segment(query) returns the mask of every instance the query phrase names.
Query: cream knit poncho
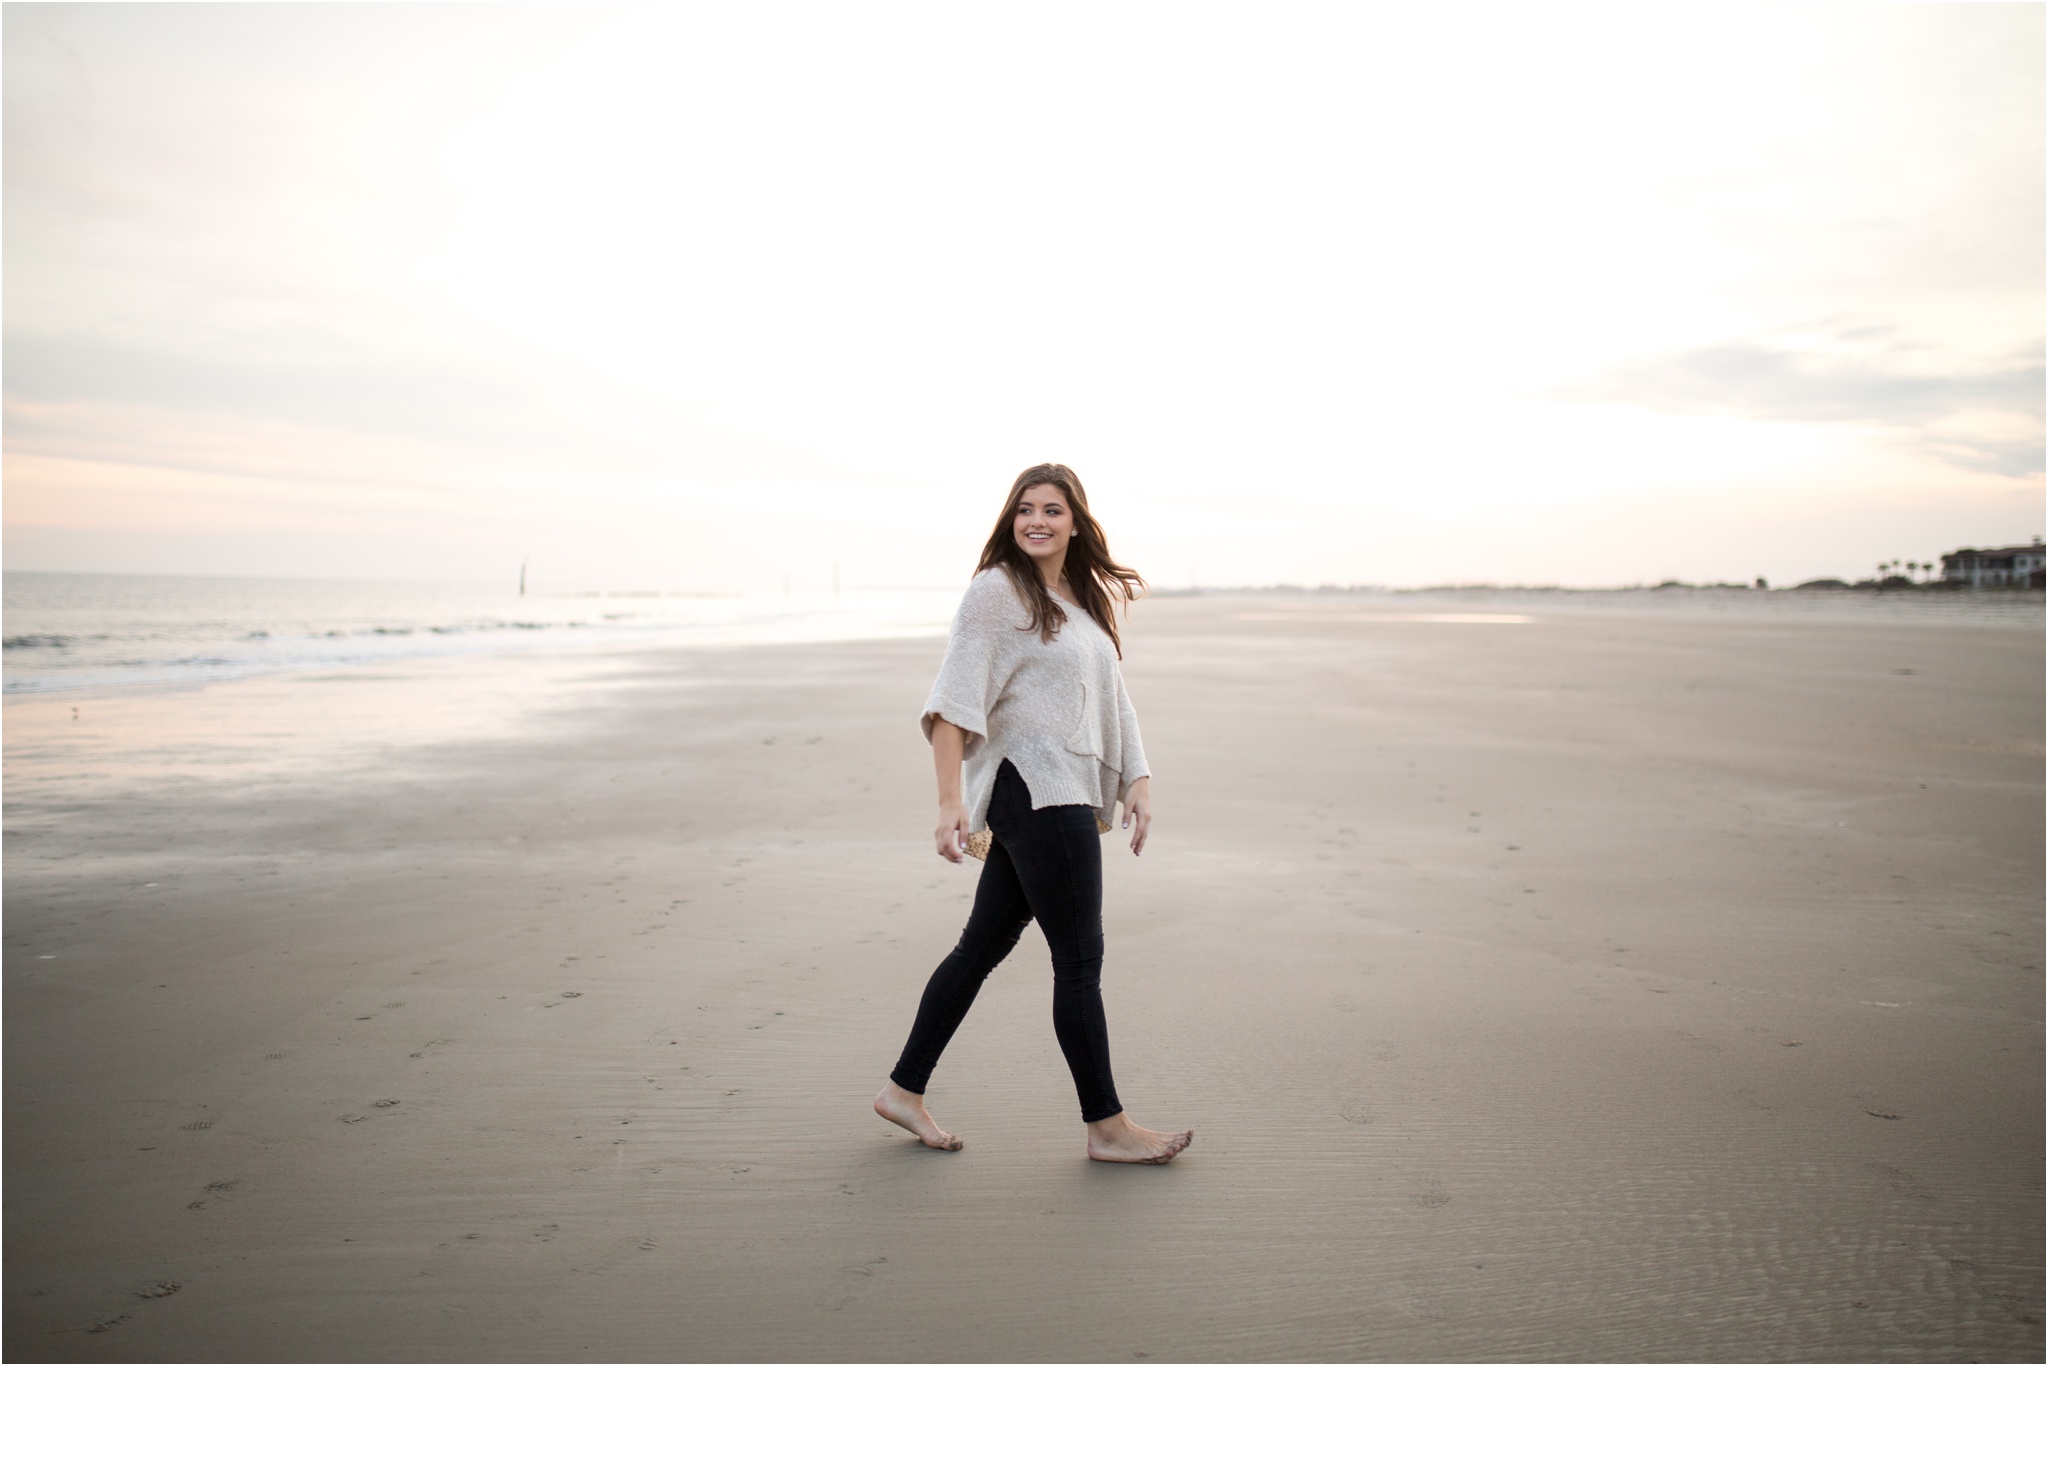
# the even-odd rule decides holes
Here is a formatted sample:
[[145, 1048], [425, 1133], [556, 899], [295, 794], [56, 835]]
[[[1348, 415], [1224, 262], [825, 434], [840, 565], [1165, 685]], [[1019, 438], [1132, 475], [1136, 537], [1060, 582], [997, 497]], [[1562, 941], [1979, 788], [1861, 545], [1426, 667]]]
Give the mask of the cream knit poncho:
[[1070, 803], [1091, 806], [1102, 830], [1111, 827], [1114, 808], [1136, 780], [1149, 775], [1135, 712], [1123, 684], [1114, 643], [1083, 609], [1058, 596], [1068, 619], [1050, 642], [1025, 627], [1030, 615], [1004, 570], [993, 567], [974, 576], [955, 615], [944, 660], [920, 721], [928, 742], [937, 716], [966, 732], [963, 795], [973, 833], [984, 829], [997, 769], [1008, 758], [1026, 782], [1034, 809]]

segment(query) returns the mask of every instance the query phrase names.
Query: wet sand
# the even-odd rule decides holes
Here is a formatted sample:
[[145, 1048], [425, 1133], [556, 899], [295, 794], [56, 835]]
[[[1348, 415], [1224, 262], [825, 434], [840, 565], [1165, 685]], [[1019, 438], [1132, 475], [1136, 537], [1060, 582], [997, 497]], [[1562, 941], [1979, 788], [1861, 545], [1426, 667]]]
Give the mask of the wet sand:
[[1202, 596], [1141, 607], [1126, 668], [1158, 775], [1154, 842], [1140, 861], [1109, 846], [1106, 992], [1121, 1091], [1142, 1123], [1197, 1129], [1193, 1150], [1165, 1169], [1091, 1165], [1050, 1026], [1047, 958], [1034, 931], [991, 982], [932, 1085], [932, 1108], [969, 1148], [929, 1153], [867, 1112], [929, 973], [963, 921], [973, 875], [929, 854], [930, 770], [915, 718], [940, 653], [936, 641], [437, 663], [146, 697], [9, 704], [6, 864], [6, 1354], [11, 1361], [668, 1360], [2040, 1360], [2043, 1355], [2042, 637], [2039, 622], [1668, 613], [1532, 600], [1525, 621], [1399, 621], [1423, 604]]

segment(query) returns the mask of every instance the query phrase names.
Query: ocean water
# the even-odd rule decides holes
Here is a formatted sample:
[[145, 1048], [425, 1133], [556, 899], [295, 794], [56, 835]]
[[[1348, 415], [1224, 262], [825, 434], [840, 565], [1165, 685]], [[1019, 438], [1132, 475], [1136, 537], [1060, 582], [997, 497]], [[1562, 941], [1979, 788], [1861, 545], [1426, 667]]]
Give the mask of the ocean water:
[[589, 592], [518, 595], [495, 585], [126, 575], [82, 575], [16, 572], [5, 575], [1, 660], [6, 694], [26, 695], [217, 681], [291, 670], [412, 658], [579, 646], [723, 645], [868, 639], [943, 634], [960, 596], [956, 590], [850, 591], [841, 596], [702, 596], [656, 593]]

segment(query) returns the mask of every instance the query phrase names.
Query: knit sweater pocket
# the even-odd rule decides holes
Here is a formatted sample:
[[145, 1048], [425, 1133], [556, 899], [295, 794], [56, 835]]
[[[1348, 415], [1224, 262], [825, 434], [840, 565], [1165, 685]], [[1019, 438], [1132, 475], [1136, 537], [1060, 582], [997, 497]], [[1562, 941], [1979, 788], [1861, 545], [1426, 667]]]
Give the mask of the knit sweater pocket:
[[1066, 751], [1102, 762], [1106, 760], [1098, 698], [1092, 679], [1084, 678], [1081, 683], [1081, 705], [1078, 723], [1064, 741]]

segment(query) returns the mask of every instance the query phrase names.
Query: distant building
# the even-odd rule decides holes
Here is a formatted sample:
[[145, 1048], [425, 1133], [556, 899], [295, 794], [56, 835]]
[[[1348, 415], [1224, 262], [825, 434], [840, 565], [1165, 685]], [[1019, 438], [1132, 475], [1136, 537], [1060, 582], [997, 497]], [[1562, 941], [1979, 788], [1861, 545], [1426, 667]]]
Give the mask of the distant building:
[[1974, 586], [2016, 586], [2042, 588], [2044, 584], [2044, 565], [2048, 565], [2048, 552], [2039, 536], [2029, 545], [1987, 549], [1963, 549], [1941, 556], [1944, 582]]

